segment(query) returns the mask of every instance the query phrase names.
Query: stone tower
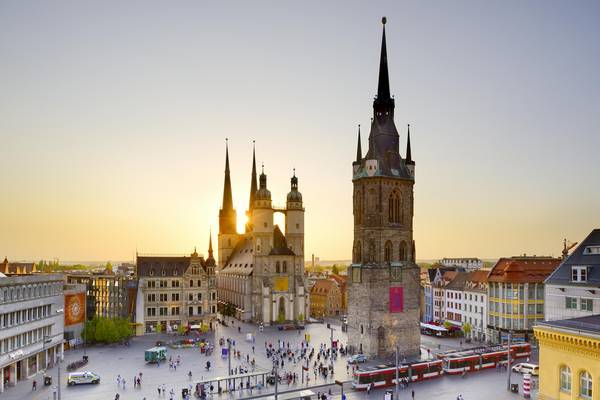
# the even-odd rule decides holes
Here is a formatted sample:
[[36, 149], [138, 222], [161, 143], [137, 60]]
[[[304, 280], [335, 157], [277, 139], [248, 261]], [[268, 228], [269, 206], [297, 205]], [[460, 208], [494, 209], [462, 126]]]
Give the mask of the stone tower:
[[394, 121], [394, 99], [390, 94], [385, 31], [386, 18], [382, 18], [383, 30], [377, 95], [373, 103], [373, 113], [366, 156], [362, 156], [359, 127], [356, 159], [353, 163], [353, 195], [354, 237], [352, 263], [349, 269], [348, 308], [348, 332], [349, 344], [357, 351], [370, 356], [387, 357], [393, 354], [397, 346], [402, 357], [410, 358], [418, 355], [420, 350], [419, 306], [419, 269], [415, 262], [415, 250], [413, 238], [413, 208], [414, 164], [408, 137], [406, 158], [402, 158], [399, 151], [399, 137]]
[[226, 151], [225, 172], [222, 207], [219, 211], [219, 223], [218, 246], [218, 265], [221, 269], [225, 265], [231, 254], [239, 239], [237, 232], [237, 216], [236, 211], [233, 207], [233, 203], [229, 165], [228, 146], [226, 141]]
[[294, 174], [291, 180], [291, 191], [287, 194], [286, 205], [286, 215], [285, 236], [287, 240], [287, 243], [295, 255], [303, 257], [304, 251], [304, 245], [303, 241], [304, 237], [304, 210], [302, 200], [302, 196], [298, 189], [298, 179], [295, 174], [295, 169]]

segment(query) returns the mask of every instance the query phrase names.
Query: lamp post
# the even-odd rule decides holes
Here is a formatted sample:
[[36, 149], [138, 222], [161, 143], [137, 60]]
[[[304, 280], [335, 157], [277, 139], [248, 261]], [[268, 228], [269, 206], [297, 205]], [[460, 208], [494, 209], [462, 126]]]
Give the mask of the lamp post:
[[395, 381], [396, 379], [395, 386], [395, 400], [399, 400], [399, 351], [398, 346], [396, 346], [395, 353]]
[[49, 343], [51, 343], [52, 340], [50, 336], [44, 335], [43, 338], [43, 351], [42, 351], [44, 358], [44, 365], [43, 372], [44, 370], [44, 375], [46, 374], [47, 366], [48, 362], [47, 364], [46, 344]]
[[277, 360], [274, 361], [274, 366], [275, 384], [274, 399], [277, 400], [278, 398], [278, 382], [279, 378], [278, 373], [278, 366], [279, 364]]
[[508, 337], [507, 364], [507, 390], [510, 391], [511, 389], [511, 338], [511, 331], [509, 331], [508, 333]]

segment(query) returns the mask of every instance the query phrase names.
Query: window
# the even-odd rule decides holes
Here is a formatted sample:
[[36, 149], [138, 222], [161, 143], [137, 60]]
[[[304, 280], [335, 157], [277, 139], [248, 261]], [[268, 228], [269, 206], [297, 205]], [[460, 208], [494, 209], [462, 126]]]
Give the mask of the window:
[[385, 262], [390, 262], [392, 257], [392, 243], [389, 241], [388, 240], [385, 244], [384, 252]]
[[180, 285], [179, 286], [179, 282], [178, 280], [174, 280], [172, 281], [171, 282], [171, 286], [174, 287], [179, 287]]
[[216, 294], [217, 293], [213, 292], [211, 293], [211, 297], [213, 301], [216, 300]]
[[280, 262], [278, 261], [276, 261], [276, 271], [274, 272], [279, 273], [280, 273]]
[[362, 261], [361, 242], [359, 241], [355, 244], [353, 257], [354, 259], [354, 263], [361, 263]]
[[388, 219], [390, 223], [402, 223], [403, 221], [402, 199], [399, 192], [394, 191], [390, 196], [388, 200]]
[[569, 367], [565, 365], [564, 365], [560, 367], [560, 390], [564, 392], [570, 393], [571, 391], [571, 371]]
[[592, 399], [592, 378], [589, 372], [585, 371], [583, 371], [580, 375], [580, 392], [579, 394], [581, 398], [586, 399]]
[[600, 246], [588, 246], [584, 249], [584, 253], [585, 255], [596, 254], [600, 254]]
[[193, 301], [193, 295], [191, 292], [188, 296], [188, 300], [191, 301]]
[[400, 261], [407, 261], [407, 245], [405, 241], [402, 241], [400, 244], [400, 248], [399, 253]]
[[188, 307], [188, 315], [191, 316], [193, 315], [193, 307], [189, 306], [191, 307]]
[[591, 299], [581, 299], [581, 310], [584, 311], [593, 311], [593, 300]]
[[287, 273], [287, 261], [283, 261], [282, 264], [282, 271], [283, 273]]
[[587, 267], [583, 266], [573, 266], [572, 269], [572, 281], [575, 282], [587, 282]]
[[376, 260], [376, 247], [375, 242], [371, 240], [369, 243], [369, 247], [368, 260], [370, 262], [375, 262]]
[[577, 298], [571, 297], [567, 297], [565, 298], [566, 304], [566, 308], [569, 309], [577, 309]]
[[189, 286], [192, 287], [194, 286], [194, 284], [193, 280], [190, 280], [189, 282]]
[[171, 307], [171, 315], [179, 315], [179, 307]]
[[172, 293], [171, 296], [171, 300], [174, 301], [179, 301], [179, 293]]

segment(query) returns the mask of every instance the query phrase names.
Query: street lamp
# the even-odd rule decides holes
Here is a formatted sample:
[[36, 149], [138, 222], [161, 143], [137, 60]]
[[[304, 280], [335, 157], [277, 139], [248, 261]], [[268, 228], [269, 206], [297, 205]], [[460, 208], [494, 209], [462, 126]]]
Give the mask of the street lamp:
[[44, 375], [46, 374], [47, 366], [48, 362], [47, 364], [46, 344], [47, 344], [52, 342], [52, 338], [50, 336], [44, 335], [43, 338], [43, 351], [42, 351], [44, 358], [44, 366], [43, 371], [44, 369]]
[[507, 390], [510, 391], [511, 389], [511, 341], [511, 337], [512, 331], [508, 331], [508, 337], [507, 364]]

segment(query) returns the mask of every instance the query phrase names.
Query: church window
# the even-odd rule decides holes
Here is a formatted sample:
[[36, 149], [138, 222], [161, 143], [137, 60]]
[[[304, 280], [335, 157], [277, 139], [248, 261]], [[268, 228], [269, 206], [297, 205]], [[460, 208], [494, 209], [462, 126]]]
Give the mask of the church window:
[[402, 199], [400, 193], [395, 191], [390, 194], [388, 201], [388, 221], [391, 223], [402, 223], [403, 221]]
[[375, 189], [369, 189], [368, 193], [368, 197], [367, 208], [368, 212], [373, 213], [377, 211], [377, 197]]
[[373, 240], [369, 242], [369, 246], [368, 261], [371, 262], [375, 262], [376, 260], [376, 246]]
[[279, 273], [280, 273], [280, 263], [278, 260], [276, 263], [276, 271], [274, 272]]
[[400, 244], [400, 251], [399, 253], [400, 261], [407, 261], [407, 245], [405, 241], [402, 241]]
[[231, 239], [228, 239], [228, 245], [230, 248], [231, 244]]
[[361, 224], [362, 222], [362, 209], [361, 194], [360, 190], [355, 192], [354, 203], [354, 209], [355, 223], [357, 224]]
[[360, 263], [362, 262], [361, 251], [361, 243], [362, 242], [358, 241], [355, 246], [354, 251], [354, 260], [352, 260], [356, 263]]
[[282, 271], [283, 273], [287, 273], [287, 261], [283, 261], [282, 264]]
[[385, 252], [385, 262], [391, 262], [392, 260], [392, 251], [393, 251], [392, 247], [392, 243], [389, 241], [387, 241], [385, 245], [384, 254]]
[[266, 229], [268, 225], [267, 222], [264, 222], [264, 226]]

